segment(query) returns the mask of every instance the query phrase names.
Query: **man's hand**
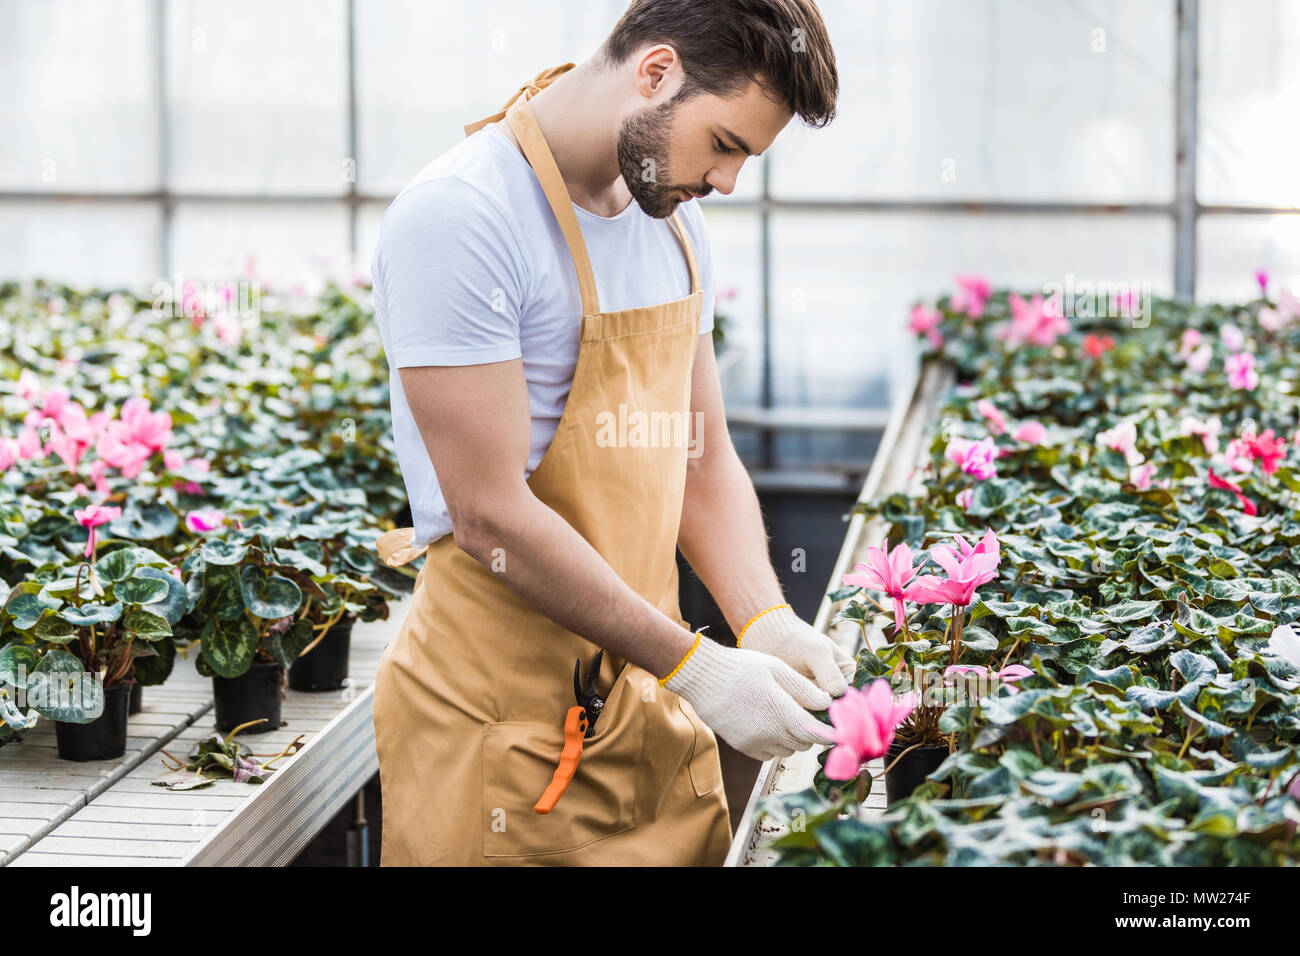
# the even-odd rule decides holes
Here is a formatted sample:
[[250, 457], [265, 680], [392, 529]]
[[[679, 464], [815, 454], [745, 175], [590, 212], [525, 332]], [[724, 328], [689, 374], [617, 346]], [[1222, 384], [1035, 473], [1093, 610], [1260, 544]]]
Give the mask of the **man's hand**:
[[829, 637], [820, 633], [799, 618], [787, 603], [762, 612], [749, 622], [738, 636], [738, 646], [776, 657], [800, 673], [813, 679], [819, 687], [833, 697], [843, 696], [856, 671], [856, 662]]
[[824, 710], [831, 704], [830, 696], [779, 660], [753, 651], [725, 647], [700, 634], [694, 648], [661, 683], [690, 702], [703, 721], [731, 746], [753, 758], [765, 760], [805, 750], [815, 745], [832, 743], [829, 728], [817, 721], [805, 709]]

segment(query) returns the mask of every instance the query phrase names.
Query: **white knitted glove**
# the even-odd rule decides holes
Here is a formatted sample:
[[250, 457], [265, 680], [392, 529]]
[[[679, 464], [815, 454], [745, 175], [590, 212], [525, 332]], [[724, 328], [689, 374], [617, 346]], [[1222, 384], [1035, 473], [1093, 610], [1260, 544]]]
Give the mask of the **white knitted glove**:
[[777, 657], [805, 676], [809, 677], [822, 689], [835, 698], [843, 695], [856, 672], [857, 664], [836, 642], [800, 619], [788, 604], [782, 604], [756, 615], [741, 631], [737, 639], [738, 646]]
[[802, 751], [815, 745], [832, 743], [828, 729], [804, 709], [825, 710], [830, 706], [831, 697], [780, 660], [754, 651], [726, 647], [698, 633], [696, 644], [674, 671], [659, 682], [687, 700], [705, 723], [734, 748], [761, 761]]

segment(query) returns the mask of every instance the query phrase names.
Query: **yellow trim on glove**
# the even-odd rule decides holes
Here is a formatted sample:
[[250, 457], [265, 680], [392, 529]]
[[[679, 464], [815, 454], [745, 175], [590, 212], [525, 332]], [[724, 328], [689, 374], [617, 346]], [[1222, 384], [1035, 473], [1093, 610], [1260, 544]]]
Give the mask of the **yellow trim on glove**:
[[760, 612], [750, 619], [742, 629], [739, 635], [737, 635], [737, 647], [741, 646], [741, 641], [744, 634], [756, 620], [769, 612], [783, 608], [791, 608], [791, 604], [784, 603], [772, 607]]
[[662, 687], [679, 672], [686, 662], [698, 647], [703, 635], [702, 630], [695, 632], [695, 641], [684, 657], [673, 669], [670, 673], [658, 681]]

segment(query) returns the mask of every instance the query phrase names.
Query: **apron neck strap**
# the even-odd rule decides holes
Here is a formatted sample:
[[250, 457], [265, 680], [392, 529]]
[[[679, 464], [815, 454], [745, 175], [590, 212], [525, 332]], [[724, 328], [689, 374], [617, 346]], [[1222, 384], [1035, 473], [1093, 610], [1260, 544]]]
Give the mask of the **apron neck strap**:
[[467, 137], [485, 126], [503, 119], [511, 106], [521, 97], [527, 98], [549, 85], [560, 75], [574, 68], [575, 64], [570, 62], [541, 71], [533, 80], [522, 85], [510, 98], [498, 112], [475, 122], [465, 125], [464, 130]]
[[695, 252], [689, 238], [675, 211], [670, 217], [670, 221], [682, 247], [689, 269], [691, 284], [691, 294], [701, 290], [700, 276]]
[[584, 316], [598, 315], [600, 311], [594, 275], [583, 236], [571, 200], [559, 169], [532, 112], [525, 99], [517, 99], [506, 113], [506, 119], [534, 172], [560, 227], [573, 259], [578, 278]]

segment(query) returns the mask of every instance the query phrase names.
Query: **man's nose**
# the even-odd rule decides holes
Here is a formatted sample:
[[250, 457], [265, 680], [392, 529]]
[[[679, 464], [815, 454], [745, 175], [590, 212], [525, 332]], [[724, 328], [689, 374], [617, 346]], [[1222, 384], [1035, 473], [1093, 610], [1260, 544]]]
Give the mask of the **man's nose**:
[[732, 170], [718, 167], [713, 167], [705, 178], [705, 182], [723, 195], [730, 195], [734, 190], [736, 184], [739, 166]]

